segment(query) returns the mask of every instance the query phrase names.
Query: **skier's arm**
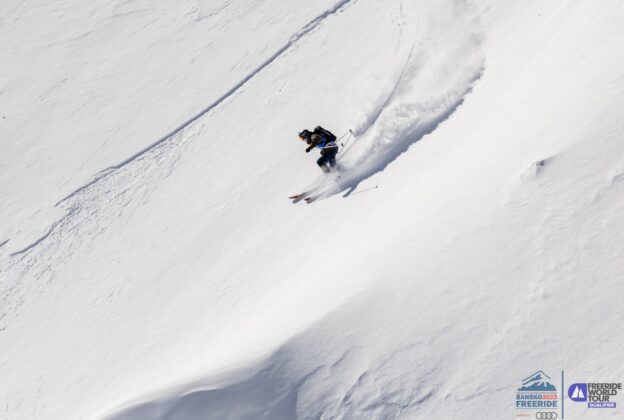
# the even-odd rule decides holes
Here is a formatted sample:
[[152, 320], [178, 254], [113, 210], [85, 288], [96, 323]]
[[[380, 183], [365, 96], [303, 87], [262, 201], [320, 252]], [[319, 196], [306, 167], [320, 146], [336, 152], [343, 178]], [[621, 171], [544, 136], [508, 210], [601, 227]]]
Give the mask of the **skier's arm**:
[[316, 134], [315, 134], [313, 135], [312, 135], [310, 143], [307, 149], [306, 148], [306, 153], [308, 153], [310, 151], [320, 143], [320, 136]]

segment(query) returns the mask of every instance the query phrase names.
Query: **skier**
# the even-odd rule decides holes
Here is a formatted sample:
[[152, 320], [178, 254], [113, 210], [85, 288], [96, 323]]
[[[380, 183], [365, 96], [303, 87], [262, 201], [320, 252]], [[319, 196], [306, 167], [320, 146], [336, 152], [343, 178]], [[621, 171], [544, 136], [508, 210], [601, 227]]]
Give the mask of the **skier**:
[[299, 138], [307, 143], [306, 153], [308, 153], [315, 147], [320, 149], [321, 157], [317, 160], [317, 164], [323, 172], [328, 173], [336, 164], [336, 157], [339, 148], [336, 142], [336, 137], [334, 134], [318, 125], [313, 132], [305, 129], [299, 133]]

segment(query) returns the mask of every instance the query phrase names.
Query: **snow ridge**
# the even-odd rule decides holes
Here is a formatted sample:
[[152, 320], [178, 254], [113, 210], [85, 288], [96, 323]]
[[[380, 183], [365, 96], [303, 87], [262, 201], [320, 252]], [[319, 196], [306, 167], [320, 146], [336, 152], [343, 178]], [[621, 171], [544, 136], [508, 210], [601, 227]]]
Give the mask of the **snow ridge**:
[[[242, 372], [231, 373], [232, 380], [215, 378], [211, 380], [199, 381], [177, 389], [170, 389], [156, 397], [127, 406], [102, 417], [106, 420], [178, 420], [195, 419], [218, 420], [224, 418], [234, 418], [240, 420], [263, 420], [313, 418], [369, 418], [374, 419], [397, 418], [400, 414], [416, 410], [436, 394], [428, 384], [398, 391], [390, 385], [373, 393], [369, 390], [383, 373], [395, 370], [398, 364], [418, 346], [411, 345], [396, 350], [386, 357], [368, 364], [363, 349], [355, 347], [343, 352], [331, 352], [322, 363], [306, 365], [296, 358], [303, 340], [299, 338], [289, 342], [268, 359], [254, 367], [251, 374]], [[430, 380], [436, 375], [436, 366], [430, 366], [423, 374], [422, 380]], [[345, 381], [328, 379], [347, 377]], [[313, 390], [321, 390], [316, 396]], [[368, 365], [362, 370], [362, 364]], [[332, 386], [327, 387], [327, 380]]]

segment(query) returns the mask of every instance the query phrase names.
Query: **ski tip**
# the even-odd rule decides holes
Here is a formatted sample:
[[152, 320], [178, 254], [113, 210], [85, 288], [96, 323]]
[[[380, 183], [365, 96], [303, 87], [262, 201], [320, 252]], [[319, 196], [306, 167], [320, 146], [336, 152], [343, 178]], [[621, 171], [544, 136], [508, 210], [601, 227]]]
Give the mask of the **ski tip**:
[[299, 194], [292, 196], [290, 196], [289, 199], [291, 199], [293, 204], [297, 203], [302, 200], [307, 196], [307, 193], [301, 193], [303, 194]]

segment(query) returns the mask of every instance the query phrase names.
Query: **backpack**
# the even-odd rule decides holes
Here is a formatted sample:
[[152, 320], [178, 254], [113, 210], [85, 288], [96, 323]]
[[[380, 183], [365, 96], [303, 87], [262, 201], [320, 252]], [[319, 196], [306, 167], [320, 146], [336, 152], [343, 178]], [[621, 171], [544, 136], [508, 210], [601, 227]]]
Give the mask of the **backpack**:
[[337, 138], [334, 134], [320, 126], [317, 126], [314, 130], [313, 134], [317, 134], [323, 136], [328, 144], [330, 142], [335, 142]]

